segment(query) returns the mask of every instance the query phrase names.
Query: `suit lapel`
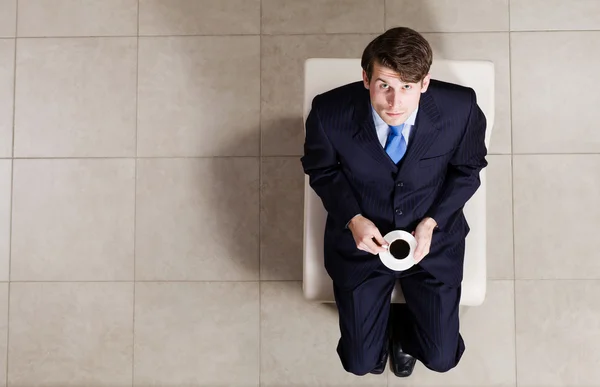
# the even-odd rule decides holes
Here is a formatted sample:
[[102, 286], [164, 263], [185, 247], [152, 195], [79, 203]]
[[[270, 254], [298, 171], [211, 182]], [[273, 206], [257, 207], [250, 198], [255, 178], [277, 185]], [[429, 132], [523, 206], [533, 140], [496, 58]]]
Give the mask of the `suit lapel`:
[[353, 134], [353, 139], [372, 157], [377, 161], [394, 172], [396, 172], [398, 168], [387, 154], [379, 141], [373, 119], [369, 94], [368, 90], [363, 88], [357, 96], [355, 107], [353, 120], [356, 124], [355, 130]]
[[419, 106], [419, 110], [413, 130], [406, 153], [401, 162], [401, 168], [405, 168], [420, 158], [429, 148], [435, 141], [441, 129], [440, 122], [440, 114], [434, 101], [429, 91], [422, 94]]

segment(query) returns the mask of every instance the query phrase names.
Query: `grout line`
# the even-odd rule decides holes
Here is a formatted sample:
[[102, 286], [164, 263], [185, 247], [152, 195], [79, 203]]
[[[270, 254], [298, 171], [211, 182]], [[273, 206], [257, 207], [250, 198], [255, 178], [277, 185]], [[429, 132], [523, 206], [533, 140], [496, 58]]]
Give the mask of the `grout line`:
[[[136, 156], [91, 156], [55, 157], [51, 156], [27, 157], [0, 157], [0, 160], [128, 160], [132, 159], [136, 160], [151, 159], [165, 160], [174, 159], [211, 159], [246, 158], [250, 159], [279, 158], [297, 158], [303, 155], [256, 155], [252, 156], [238, 155], [227, 155], [225, 156]], [[488, 156], [557, 156], [573, 156], [586, 155], [599, 156], [600, 152], [575, 152], [555, 153], [534, 152], [530, 153], [488, 153]]]
[[105, 38], [109, 39], [116, 38], [161, 38], [184, 37], [235, 37], [254, 36], [258, 36], [261, 34], [252, 33], [254, 34], [175, 34], [153, 35], [76, 35], [70, 36], [66, 35], [52, 36], [23, 36], [17, 39], [92, 39]]
[[[319, 33], [315, 32], [303, 33], [262, 33], [258, 34], [254, 33], [242, 34], [174, 34], [154, 35], [150, 34], [146, 35], [117, 35], [61, 36], [21, 36], [15, 38], [17, 39], [74, 39], [97, 38], [161, 38], [184, 37], [233, 37], [256, 36], [314, 36], [333, 35], [331, 36], [346, 35], [351, 36], [380, 34], [382, 31], [373, 31], [371, 32], [347, 32]], [[494, 30], [480, 31], [476, 30], [470, 31], [418, 31], [422, 34], [487, 34], [510, 33], [567, 33], [600, 32], [600, 29], [566, 30], [563, 30]], [[12, 39], [16, 37], [0, 37], [0, 39]]]
[[562, 282], [560, 281], [569, 282], [580, 281], [599, 282], [600, 278], [519, 278], [514, 280], [516, 281], [514, 282], [529, 282], [536, 281], [534, 282], [543, 281]]
[[18, 38], [19, 40], [40, 39], [112, 39], [133, 38], [137, 38], [137, 35], [75, 35], [71, 36], [65, 35], [59, 35], [55, 36], [19, 36]]
[[512, 30], [506, 31], [504, 32], [515, 33], [568, 33], [591, 32], [600, 32], [600, 29], [583, 29], [579, 30], [575, 29], [546, 29], [534, 30], [523, 29], [519, 30]]
[[262, 160], [263, 154], [262, 117], [262, 51], [263, 47], [262, 36], [263, 25], [262, 27], [263, 13], [263, 1], [260, 0], [259, 21], [259, 30], [261, 34], [259, 36], [259, 117], [259, 147], [258, 152], [259, 156], [258, 161], [259, 184], [258, 197], [258, 267], [258, 351], [258, 386], [260, 387], [262, 382], [261, 370], [262, 360], [262, 342], [261, 338], [262, 334], [262, 317], [261, 315], [262, 305], [261, 252], [261, 235], [262, 221], [261, 217], [262, 193]]
[[[196, 280], [156, 280], [151, 280], [71, 280], [20, 280], [0, 281], [0, 284], [4, 283], [8, 284], [21, 283], [19, 284], [38, 283], [124, 283], [260, 283], [301, 283], [302, 279], [270, 279], [238, 280], [204, 280], [200, 279]], [[498, 278], [488, 278], [488, 281], [492, 282], [496, 281], [535, 282], [543, 281], [560, 282], [572, 282], [577, 281], [600, 282], [600, 278], [520, 278], [516, 279]]]
[[134, 206], [133, 223], [134, 230], [133, 231], [133, 289], [132, 332], [132, 361], [131, 370], [132, 386], [135, 386], [135, 332], [136, 316], [135, 312], [136, 308], [136, 269], [137, 221], [137, 195], [138, 173], [138, 164], [137, 160], [138, 150], [138, 135], [139, 95], [139, 47], [140, 43], [139, 34], [139, 15], [140, 1], [138, 0], [137, 3], [137, 26], [136, 49], [136, 77], [135, 100], [136, 109], [135, 132], [135, 153], [136, 157], [134, 161], [134, 191], [133, 202]]
[[17, 37], [18, 27], [18, 19], [19, 1], [16, 1], [15, 10], [15, 31], [13, 65], [13, 107], [12, 130], [12, 139], [11, 156], [13, 159], [11, 160], [10, 195], [9, 224], [9, 239], [8, 243], [9, 247], [8, 275], [7, 294], [7, 317], [6, 324], [7, 328], [6, 339], [6, 359], [5, 370], [6, 372], [5, 381], [7, 387], [9, 384], [9, 365], [10, 359], [9, 355], [10, 341], [10, 323], [11, 301], [11, 276], [12, 254], [12, 237], [14, 193], [14, 162], [15, 136], [16, 114], [16, 105], [17, 61], [17, 57], [18, 41]]
[[[260, 156], [238, 156], [232, 155], [234, 156], [151, 156], [147, 157], [143, 156], [135, 157], [137, 156], [91, 156], [55, 157], [51, 156], [47, 157], [43, 156], [37, 157], [13, 157], [17, 160], [79, 160], [83, 159], [96, 160], [101, 160], [105, 159], [110, 160], [118, 160], [141, 159], [204, 159], [227, 158], [248, 158], [255, 159]], [[296, 156], [265, 156], [268, 157], [298, 157]], [[1, 158], [0, 159], [12, 159], [14, 158]]]
[[[182, 37], [232, 37], [255, 36], [315, 36], [330, 35], [334, 36], [341, 35], [350, 35], [348, 36], [381, 34], [380, 30], [376, 31], [350, 32], [329, 32], [325, 33], [319, 32], [312, 32], [304, 33], [300, 32], [288, 33], [261, 33], [246, 33], [238, 34], [232, 33], [216, 34], [151, 34], [139, 35], [140, 38], [159, 38]], [[96, 38], [137, 38], [137, 35], [75, 35], [71, 36], [65, 35], [59, 35], [55, 36], [21, 36], [17, 39], [73, 39]], [[424, 34], [484, 34], [488, 33], [492, 34], [512, 32], [505, 30], [498, 30], [480, 31], [475, 30], [471, 31], [418, 31]], [[518, 31], [521, 32], [598, 32], [598, 30], [550, 30], [546, 31], [540, 30], [533, 30], [529, 31]], [[384, 21], [384, 29], [385, 27], [385, 19]], [[14, 38], [12, 37], [4, 37], [7, 38]]]
[[[30, 284], [39, 283], [116, 283], [187, 283], [259, 283], [258, 279], [253, 280], [134, 280], [136, 281], [130, 280], [11, 280], [10, 283], [21, 283], [25, 284], [32, 283]], [[301, 282], [301, 280], [268, 280], [271, 282]], [[0, 283], [8, 283], [5, 281], [0, 281]]]
[[[545, 152], [526, 152], [514, 153], [514, 152], [510, 154], [513, 156], [563, 156], [586, 155], [600, 155], [600, 152], [563, 152], [559, 153]], [[511, 136], [512, 134], [512, 118], [511, 119]], [[512, 108], [512, 100], [511, 102], [511, 110]], [[510, 115], [512, 116], [512, 110]], [[511, 141], [512, 143], [512, 138]]]
[[511, 0], [508, 0], [508, 20], [509, 30], [508, 37], [509, 55], [508, 59], [509, 63], [509, 80], [510, 96], [509, 100], [510, 118], [511, 150], [510, 162], [511, 180], [511, 201], [512, 223], [512, 247], [513, 269], [513, 307], [514, 329], [514, 347], [515, 387], [518, 387], [519, 381], [518, 383], [517, 334], [517, 300], [516, 261], [515, 234], [515, 203], [514, 170], [514, 144], [513, 121], [513, 115], [512, 96], [513, 92], [512, 73], [512, 57], [511, 18]]

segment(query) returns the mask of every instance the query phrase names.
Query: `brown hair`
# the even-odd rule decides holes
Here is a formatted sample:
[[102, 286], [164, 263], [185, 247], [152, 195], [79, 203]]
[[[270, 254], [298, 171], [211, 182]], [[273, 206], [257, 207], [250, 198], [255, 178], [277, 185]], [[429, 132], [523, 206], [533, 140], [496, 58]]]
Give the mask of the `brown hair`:
[[428, 74], [432, 63], [433, 56], [431, 47], [425, 38], [417, 32], [409, 28], [403, 27], [397, 27], [388, 30], [384, 33], [376, 38], [368, 44], [363, 53], [361, 61], [361, 66], [365, 71], [370, 82], [374, 65], [376, 62], [397, 72], [404, 82], [415, 83], [422, 81], [424, 77]]

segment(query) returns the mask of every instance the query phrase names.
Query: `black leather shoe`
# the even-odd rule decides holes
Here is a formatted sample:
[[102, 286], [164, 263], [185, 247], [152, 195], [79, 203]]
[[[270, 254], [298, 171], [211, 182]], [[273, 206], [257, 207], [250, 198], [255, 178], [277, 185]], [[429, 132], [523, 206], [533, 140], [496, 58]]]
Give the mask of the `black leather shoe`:
[[416, 359], [410, 355], [403, 352], [399, 340], [392, 340], [391, 347], [391, 367], [394, 374], [398, 377], [407, 377], [411, 375], [413, 371], [414, 367], [416, 363]]
[[372, 371], [369, 372], [372, 374], [382, 374], [385, 370], [386, 364], [388, 360], [388, 355], [389, 351], [388, 350], [388, 346], [386, 345], [385, 353], [383, 355], [381, 360], [380, 361]]

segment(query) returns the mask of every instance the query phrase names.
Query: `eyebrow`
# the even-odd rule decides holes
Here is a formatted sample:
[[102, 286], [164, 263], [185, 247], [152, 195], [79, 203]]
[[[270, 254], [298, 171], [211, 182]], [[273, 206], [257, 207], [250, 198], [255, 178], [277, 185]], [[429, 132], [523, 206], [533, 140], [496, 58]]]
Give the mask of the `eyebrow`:
[[[381, 79], [383, 78], [378, 77], [377, 79], [376, 77], [376, 81], [380, 81], [384, 83], [389, 84], [389, 82], [385, 80]], [[410, 84], [409, 82], [405, 82], [401, 80], [400, 79], [400, 83], [404, 85], [406, 85]]]

